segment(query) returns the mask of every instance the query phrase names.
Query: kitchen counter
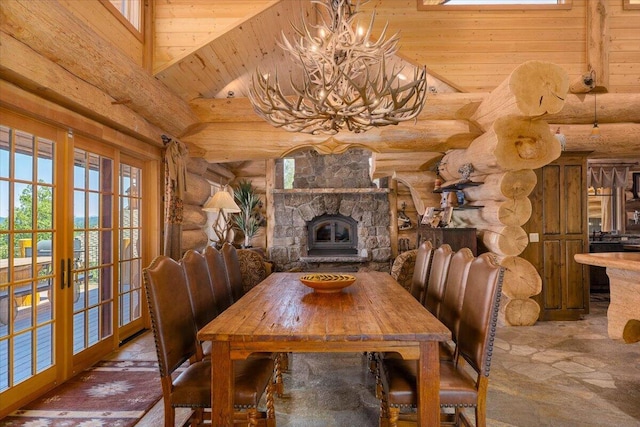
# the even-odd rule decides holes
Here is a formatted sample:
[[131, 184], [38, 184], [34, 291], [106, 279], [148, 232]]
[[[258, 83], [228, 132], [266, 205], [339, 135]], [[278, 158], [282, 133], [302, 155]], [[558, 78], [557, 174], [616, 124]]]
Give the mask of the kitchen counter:
[[606, 267], [606, 272], [610, 280], [610, 304], [607, 312], [609, 337], [613, 339], [623, 339], [628, 343], [640, 341], [640, 333], [638, 333], [637, 325], [640, 320], [640, 252], [609, 252], [601, 253], [575, 254], [574, 258], [579, 263], [602, 267]]

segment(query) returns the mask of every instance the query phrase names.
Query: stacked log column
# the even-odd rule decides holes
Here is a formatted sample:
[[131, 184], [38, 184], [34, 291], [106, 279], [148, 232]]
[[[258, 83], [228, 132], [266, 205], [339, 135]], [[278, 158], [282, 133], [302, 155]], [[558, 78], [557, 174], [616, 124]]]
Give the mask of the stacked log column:
[[560, 156], [560, 145], [551, 132], [548, 124], [540, 117], [558, 112], [562, 109], [569, 85], [568, 76], [561, 68], [553, 64], [537, 61], [529, 61], [516, 68], [508, 79], [495, 89], [478, 108], [471, 119], [483, 129], [484, 133], [472, 142], [467, 149], [451, 150], [445, 154], [438, 168], [440, 175], [447, 181], [444, 186], [458, 182], [463, 178], [460, 170], [463, 165], [471, 164], [474, 170], [470, 177], [471, 181], [484, 184], [463, 189], [469, 206], [483, 206], [478, 209], [455, 211], [454, 220], [460, 225], [478, 228], [479, 238], [486, 248], [495, 254], [505, 270], [500, 317], [502, 323], [510, 325], [533, 325], [537, 320], [540, 308], [530, 297], [542, 291], [542, 279], [533, 265], [519, 256], [529, 244], [528, 235], [522, 227], [532, 215], [531, 203], [528, 197], [536, 185], [536, 176], [533, 170], [545, 166]]
[[187, 190], [183, 201], [184, 207], [181, 240], [182, 251], [184, 252], [190, 249], [201, 250], [208, 244], [208, 236], [204, 230], [207, 220], [206, 214], [202, 209], [202, 207], [209, 197], [211, 192], [211, 186], [207, 180], [203, 177], [207, 169], [208, 164], [204, 159], [189, 157], [187, 164]]

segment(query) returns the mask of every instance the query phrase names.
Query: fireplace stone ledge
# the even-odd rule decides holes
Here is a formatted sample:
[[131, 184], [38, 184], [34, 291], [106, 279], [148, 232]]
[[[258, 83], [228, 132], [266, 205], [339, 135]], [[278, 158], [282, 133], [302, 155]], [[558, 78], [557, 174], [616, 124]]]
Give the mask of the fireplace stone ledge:
[[298, 259], [302, 262], [315, 263], [338, 263], [336, 262], [345, 263], [361, 263], [370, 261], [368, 257], [350, 256], [305, 256]]

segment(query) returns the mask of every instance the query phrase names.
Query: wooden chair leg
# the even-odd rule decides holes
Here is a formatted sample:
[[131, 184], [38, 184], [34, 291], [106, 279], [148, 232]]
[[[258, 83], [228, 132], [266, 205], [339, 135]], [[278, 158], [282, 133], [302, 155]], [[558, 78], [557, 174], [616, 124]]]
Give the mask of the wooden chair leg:
[[283, 379], [282, 375], [283, 369], [283, 357], [284, 353], [279, 353], [275, 358], [275, 365], [274, 369], [275, 375], [276, 393], [278, 397], [283, 397], [284, 391]]
[[375, 394], [377, 399], [382, 399], [383, 397], [383, 387], [382, 382], [379, 371], [376, 372], [376, 378], [375, 376], [376, 383]]
[[253, 427], [258, 426], [260, 416], [258, 411], [257, 408], [251, 408], [247, 410], [248, 426], [249, 426]]
[[[266, 416], [267, 420], [275, 420], [274, 397], [274, 386], [271, 382], [267, 387], [266, 394]], [[269, 425], [269, 421], [267, 421], [267, 425]]]
[[[203, 412], [204, 412], [202, 408], [197, 408], [193, 410], [193, 414], [191, 416], [191, 425], [192, 427], [196, 427], [200, 426], [203, 422]], [[174, 415], [175, 413], [175, 408], [174, 410]]]
[[479, 405], [475, 408], [476, 426], [477, 427], [486, 427], [486, 418], [485, 407], [481, 405]]
[[163, 398], [164, 414], [164, 426], [167, 427], [175, 427], [175, 409], [171, 404], [169, 398], [164, 397], [166, 398]]
[[289, 355], [287, 352], [283, 352], [278, 355], [281, 357], [281, 366], [282, 372], [287, 372], [289, 369]]
[[400, 409], [395, 407], [391, 407], [389, 408], [388, 409], [388, 427], [397, 427], [397, 425], [399, 418], [400, 413]]
[[368, 351], [367, 356], [369, 367], [369, 369], [372, 374], [377, 374], [377, 365], [376, 354], [373, 352], [369, 352]]
[[381, 401], [380, 408], [379, 427], [388, 427], [389, 423], [388, 422], [388, 409], [386, 404], [382, 399]]

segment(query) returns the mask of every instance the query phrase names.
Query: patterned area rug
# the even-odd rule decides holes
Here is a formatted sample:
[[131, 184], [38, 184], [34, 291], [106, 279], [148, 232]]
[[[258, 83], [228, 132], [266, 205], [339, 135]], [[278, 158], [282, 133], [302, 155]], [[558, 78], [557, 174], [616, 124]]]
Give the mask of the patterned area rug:
[[132, 427], [161, 397], [162, 393], [157, 363], [152, 361], [102, 361], [56, 388], [0, 421], [0, 426], [49, 427]]

